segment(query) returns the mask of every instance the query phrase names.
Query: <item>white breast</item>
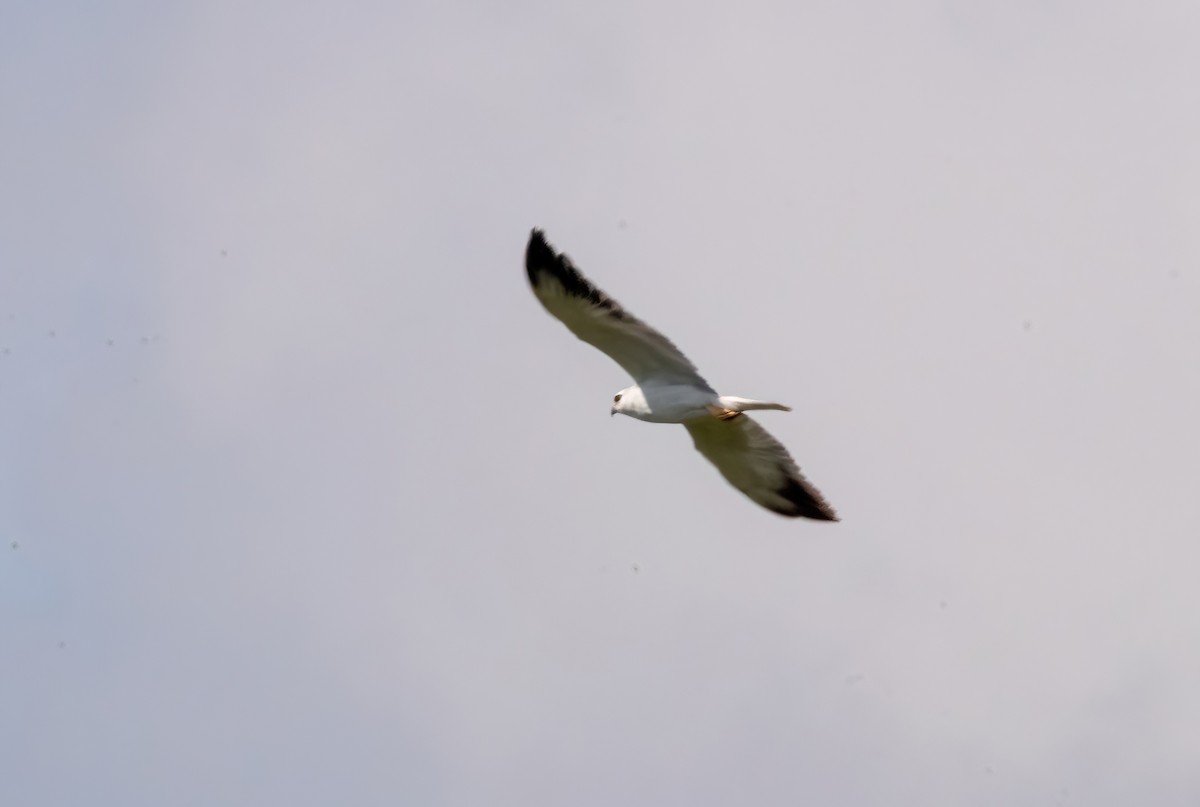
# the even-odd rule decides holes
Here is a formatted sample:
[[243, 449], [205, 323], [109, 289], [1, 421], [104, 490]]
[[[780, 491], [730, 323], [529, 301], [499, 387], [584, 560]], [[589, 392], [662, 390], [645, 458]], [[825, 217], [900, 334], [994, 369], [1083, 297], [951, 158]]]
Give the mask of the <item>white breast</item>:
[[644, 387], [632, 387], [622, 392], [622, 396], [616, 407], [616, 411], [644, 421], [662, 423], [679, 423], [707, 415], [707, 406], [718, 404], [718, 396], [711, 392], [687, 385], [649, 385]]

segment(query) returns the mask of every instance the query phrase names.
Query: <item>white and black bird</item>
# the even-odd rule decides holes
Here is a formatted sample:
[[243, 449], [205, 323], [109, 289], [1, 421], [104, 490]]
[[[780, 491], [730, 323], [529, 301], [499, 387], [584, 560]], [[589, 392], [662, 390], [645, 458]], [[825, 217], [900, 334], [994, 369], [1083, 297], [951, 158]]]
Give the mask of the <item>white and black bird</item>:
[[688, 430], [698, 451], [718, 469], [726, 480], [752, 500], [780, 515], [837, 522], [838, 516], [819, 492], [805, 480], [787, 450], [760, 425], [743, 413], [752, 410], [791, 410], [783, 404], [719, 395], [700, 375], [696, 368], [668, 338], [634, 317], [582, 275], [566, 255], [555, 252], [539, 229], [533, 229], [526, 253], [526, 269], [534, 294], [550, 314], [560, 320], [576, 336], [607, 354], [632, 376], [636, 384], [615, 394], [611, 411], [649, 422], [682, 424]]

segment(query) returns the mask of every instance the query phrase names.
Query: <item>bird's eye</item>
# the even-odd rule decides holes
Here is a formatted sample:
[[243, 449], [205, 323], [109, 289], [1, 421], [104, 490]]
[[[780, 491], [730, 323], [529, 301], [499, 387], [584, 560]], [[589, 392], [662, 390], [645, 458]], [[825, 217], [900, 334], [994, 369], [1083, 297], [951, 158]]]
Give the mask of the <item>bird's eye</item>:
[[619, 393], [614, 396], [614, 403], [618, 403], [619, 402], [621, 398], [621, 394]]

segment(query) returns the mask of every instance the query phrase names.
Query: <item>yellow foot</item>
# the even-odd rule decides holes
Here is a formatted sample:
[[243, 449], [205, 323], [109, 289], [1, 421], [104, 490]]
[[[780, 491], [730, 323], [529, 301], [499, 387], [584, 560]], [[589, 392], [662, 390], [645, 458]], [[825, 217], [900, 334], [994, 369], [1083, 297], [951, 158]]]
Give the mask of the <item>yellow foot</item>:
[[740, 415], [742, 413], [716, 405], [708, 405], [706, 408], [710, 415], [724, 421], [732, 419]]

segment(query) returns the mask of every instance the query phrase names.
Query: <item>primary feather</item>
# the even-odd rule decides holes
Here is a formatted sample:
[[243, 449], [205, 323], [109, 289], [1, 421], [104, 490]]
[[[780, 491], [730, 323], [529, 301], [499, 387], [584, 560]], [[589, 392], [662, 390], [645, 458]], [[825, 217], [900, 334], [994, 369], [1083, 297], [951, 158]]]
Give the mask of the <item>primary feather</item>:
[[595, 286], [580, 273], [566, 255], [557, 253], [550, 247], [541, 231], [534, 229], [526, 251], [526, 270], [534, 293], [546, 310], [558, 319], [579, 338], [610, 356], [640, 384], [652, 381], [659, 384], [686, 384], [713, 391], [695, 367], [673, 343], [659, 332], [624, 310], [622, 306]]

